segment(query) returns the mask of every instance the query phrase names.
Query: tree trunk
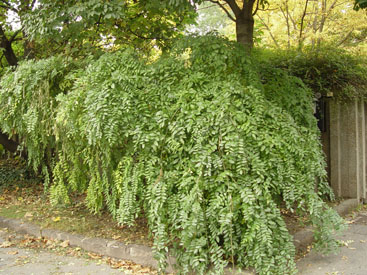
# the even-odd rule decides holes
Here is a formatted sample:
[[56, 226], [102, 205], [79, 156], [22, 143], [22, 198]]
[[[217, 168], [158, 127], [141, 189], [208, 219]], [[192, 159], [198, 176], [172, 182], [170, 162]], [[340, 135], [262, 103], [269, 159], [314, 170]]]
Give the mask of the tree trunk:
[[[3, 50], [3, 53], [7, 61], [10, 66], [17, 66], [18, 62], [18, 60], [12, 48], [12, 41], [11, 41], [7, 38], [3, 29], [1, 25], [0, 26], [0, 46]], [[0, 143], [4, 148], [4, 149], [13, 153], [17, 152], [18, 143], [12, 140], [5, 134], [0, 130]]]
[[236, 34], [237, 42], [238, 42], [243, 45], [247, 48], [251, 49], [253, 46], [253, 44], [254, 20], [251, 14], [250, 18], [247, 16], [240, 16], [236, 18]]
[[5, 34], [5, 33], [1, 25], [0, 26], [0, 47], [4, 49], [3, 52], [4, 55], [7, 61], [10, 66], [17, 66], [18, 62], [17, 58], [12, 48], [12, 41], [9, 41]]
[[4, 149], [10, 152], [15, 153], [17, 151], [18, 143], [8, 138], [8, 136], [0, 131], [0, 144], [3, 145]]
[[253, 15], [256, 14], [257, 10], [253, 10], [255, 2], [255, 0], [249, 0], [245, 2], [244, 1], [242, 9], [238, 10], [236, 14], [235, 12], [236, 18], [236, 34], [237, 42], [238, 42], [243, 45], [248, 49], [250, 50], [253, 48], [254, 40], [253, 42], [254, 30], [254, 19]]
[[[258, 9], [260, 2], [255, 0], [249, 0], [243, 1], [242, 5], [239, 5], [236, 0], [223, 0], [228, 6], [231, 10], [236, 20], [234, 20], [233, 16], [226, 12], [229, 17], [236, 23], [236, 36], [237, 42], [245, 46], [245, 48], [251, 50], [254, 43], [253, 39], [254, 25], [254, 19], [253, 17], [256, 13]], [[216, 1], [208, 0], [211, 2], [218, 4], [222, 9], [226, 10], [227, 9], [220, 1]], [[256, 1], [257, 6], [254, 11], [254, 5]]]

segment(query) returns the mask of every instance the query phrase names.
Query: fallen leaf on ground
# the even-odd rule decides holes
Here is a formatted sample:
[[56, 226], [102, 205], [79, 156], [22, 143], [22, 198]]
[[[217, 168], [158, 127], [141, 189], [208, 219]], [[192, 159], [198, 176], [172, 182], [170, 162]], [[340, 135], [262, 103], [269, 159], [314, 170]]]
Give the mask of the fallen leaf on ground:
[[147, 267], [145, 268], [143, 268], [138, 271], [140, 273], [150, 273], [151, 271], [151, 269]]
[[4, 241], [0, 246], [2, 248], [7, 248], [12, 246], [14, 244], [8, 241]]
[[29, 218], [34, 216], [33, 215], [31, 212], [27, 212], [24, 216], [25, 218]]
[[9, 255], [14, 255], [18, 254], [18, 251], [10, 251], [6, 253]]
[[92, 258], [93, 259], [100, 259], [103, 258], [99, 255], [94, 253], [88, 253], [88, 256]]
[[59, 245], [64, 248], [65, 248], [69, 246], [70, 245], [70, 241], [68, 240], [66, 240]]
[[51, 219], [55, 222], [59, 222], [61, 219], [61, 218], [59, 215], [58, 217], [54, 217]]

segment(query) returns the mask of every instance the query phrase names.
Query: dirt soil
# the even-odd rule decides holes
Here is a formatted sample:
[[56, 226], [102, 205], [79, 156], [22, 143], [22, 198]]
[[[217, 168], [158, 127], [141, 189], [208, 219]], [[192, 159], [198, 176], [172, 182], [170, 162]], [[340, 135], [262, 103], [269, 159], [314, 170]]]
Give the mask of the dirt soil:
[[91, 213], [84, 204], [84, 194], [75, 195], [72, 199], [72, 204], [61, 207], [52, 206], [49, 201], [48, 195], [44, 193], [41, 181], [35, 178], [29, 178], [29, 174], [19, 160], [0, 160], [0, 216], [19, 219], [28, 222], [37, 224], [44, 228], [48, 228], [80, 234], [91, 237], [98, 237], [117, 240], [127, 244], [131, 243], [152, 246], [152, 238], [150, 237], [146, 220], [140, 217], [136, 221], [135, 226], [131, 227], [120, 226], [112, 218], [108, 212], [102, 212], [96, 215]]

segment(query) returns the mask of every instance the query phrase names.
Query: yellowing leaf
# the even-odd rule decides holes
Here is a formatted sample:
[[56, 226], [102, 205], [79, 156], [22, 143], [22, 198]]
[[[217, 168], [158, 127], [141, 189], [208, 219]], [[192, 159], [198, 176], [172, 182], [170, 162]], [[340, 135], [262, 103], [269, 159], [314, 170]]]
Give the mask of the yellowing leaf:
[[59, 215], [58, 217], [54, 217], [51, 219], [55, 222], [59, 222], [61, 219], [61, 218]]

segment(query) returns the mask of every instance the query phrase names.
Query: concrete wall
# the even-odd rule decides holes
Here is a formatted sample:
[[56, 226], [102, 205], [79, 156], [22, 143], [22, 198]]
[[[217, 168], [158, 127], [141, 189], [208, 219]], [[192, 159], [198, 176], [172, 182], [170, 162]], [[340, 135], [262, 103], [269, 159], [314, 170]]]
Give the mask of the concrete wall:
[[367, 106], [362, 100], [356, 100], [345, 103], [339, 103], [333, 99], [329, 100], [330, 123], [329, 127], [330, 135], [330, 150], [329, 155], [330, 183], [337, 197], [350, 198], [355, 198], [361, 201], [366, 200], [366, 167], [367, 163], [366, 152], [366, 141]]

